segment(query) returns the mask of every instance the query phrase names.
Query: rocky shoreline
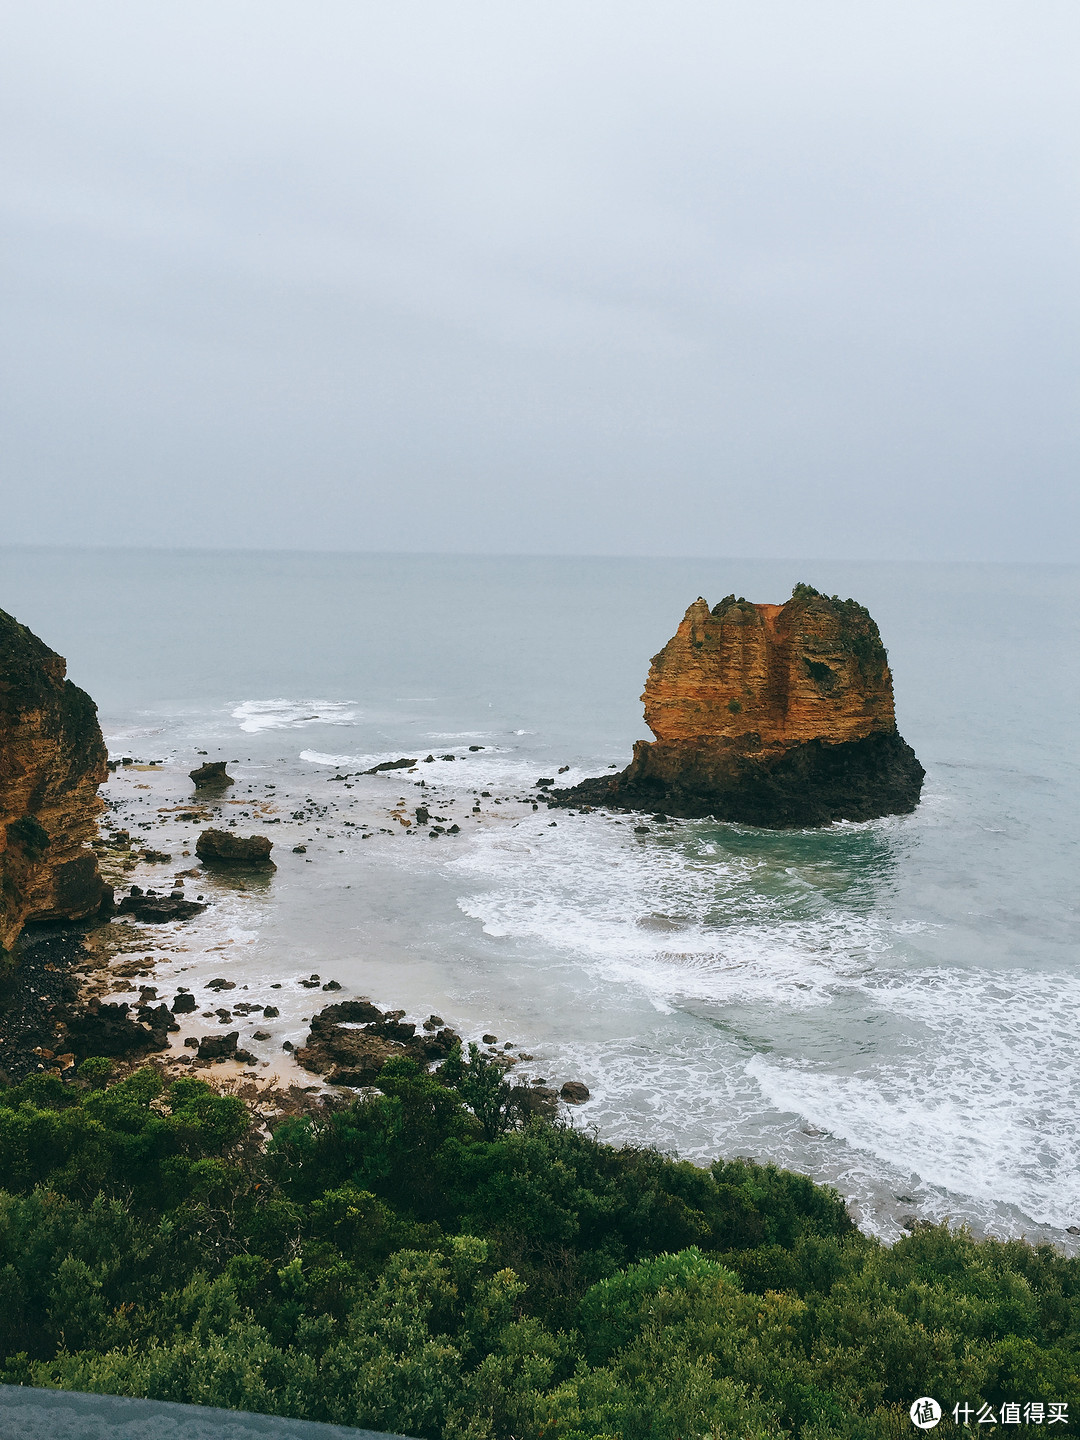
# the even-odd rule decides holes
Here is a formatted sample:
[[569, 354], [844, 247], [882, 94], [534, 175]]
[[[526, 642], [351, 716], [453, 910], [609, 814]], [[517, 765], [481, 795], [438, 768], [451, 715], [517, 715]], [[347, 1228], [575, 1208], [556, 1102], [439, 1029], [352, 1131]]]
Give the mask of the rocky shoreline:
[[[198, 1071], [254, 1100], [270, 1096], [291, 1106], [299, 1096], [342, 1096], [374, 1084], [385, 1061], [402, 1056], [431, 1069], [460, 1046], [505, 1075], [521, 1064], [533, 1109], [585, 1102], [590, 1092], [579, 1079], [568, 1081], [562, 1097], [536, 1069], [533, 1055], [490, 1034], [460, 1035], [427, 1010], [414, 1016], [349, 992], [338, 980], [287, 972], [264, 952], [255, 966], [234, 944], [244, 944], [242, 912], [258, 904], [278, 871], [271, 850], [294, 876], [346, 840], [423, 836], [452, 843], [464, 825], [511, 824], [543, 803], [544, 794], [496, 795], [476, 789], [469, 816], [452, 817], [462, 797], [444, 792], [433, 766], [458, 759], [453, 753], [375, 766], [370, 777], [333, 772], [320, 776], [330, 794], [282, 795], [277, 781], [228, 772], [225, 761], [198, 763], [207, 753], [198, 750], [194, 772], [178, 756], [169, 761], [122, 756], [108, 761], [104, 794], [95, 804], [106, 811], [82, 838], [106, 899], [94, 915], [78, 922], [25, 924], [0, 994], [0, 1074], [15, 1082], [39, 1072], [73, 1080], [85, 1059], [103, 1057], [117, 1076], [147, 1062], [174, 1076]], [[382, 788], [407, 766], [420, 791], [411, 807]], [[307, 991], [328, 1002], [312, 1014]], [[283, 828], [258, 835], [240, 825]]]
[[[240, 1030], [231, 1025], [274, 1021], [279, 1007], [251, 996], [248, 984], [222, 976], [206, 982], [200, 995], [181, 985], [171, 997], [160, 994], [158, 984], [141, 984], [137, 1003], [103, 998], [100, 947], [108, 927], [48, 925], [24, 930], [17, 964], [0, 984], [0, 1083], [18, 1083], [36, 1073], [54, 1075], [67, 1083], [77, 1083], [84, 1061], [104, 1058], [117, 1078], [148, 1062], [172, 1074], [211, 1071], [202, 1077], [268, 1104], [271, 1110], [292, 1111], [306, 1097], [338, 1098], [375, 1086], [385, 1063], [403, 1057], [431, 1071], [456, 1054], [504, 1073], [534, 1057], [489, 1033], [469, 1042], [433, 1012], [424, 1021], [408, 1020], [404, 1010], [382, 1010], [365, 997], [333, 1000], [312, 1014], [305, 1043], [282, 1042], [282, 1066], [260, 1060], [240, 1043]], [[519, 1111], [554, 1115], [560, 1102], [577, 1107], [591, 1096], [583, 1082], [569, 1079], [557, 1090], [542, 1077], [513, 1085]], [[296, 978], [297, 987], [326, 993], [341, 992], [341, 983], [314, 975]], [[128, 971], [128, 977], [151, 979], [143, 959], [117, 962], [118, 949], [108, 971]], [[252, 1039], [268, 1042], [271, 1034], [256, 1029]]]

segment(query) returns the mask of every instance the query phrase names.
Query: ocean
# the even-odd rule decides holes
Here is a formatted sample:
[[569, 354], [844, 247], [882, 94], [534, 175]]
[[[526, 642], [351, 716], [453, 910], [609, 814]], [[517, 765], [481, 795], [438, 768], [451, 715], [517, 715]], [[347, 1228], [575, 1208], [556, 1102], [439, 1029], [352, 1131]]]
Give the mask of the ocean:
[[[112, 755], [165, 762], [153, 773], [124, 766], [108, 784], [114, 815], [178, 846], [189, 771], [201, 757], [230, 760], [237, 825], [274, 837], [278, 871], [261, 885], [199, 880], [211, 909], [187, 926], [146, 927], [160, 977], [197, 986], [212, 974], [282, 988], [271, 1047], [302, 1040], [314, 1000], [295, 980], [312, 972], [418, 1019], [434, 1011], [467, 1036], [489, 1031], [531, 1057], [521, 1075], [585, 1080], [593, 1095], [571, 1118], [609, 1140], [650, 1146], [697, 1161], [748, 1154], [836, 1186], [865, 1230], [893, 1240], [912, 1217], [968, 1223], [977, 1233], [1048, 1240], [1075, 1252], [1080, 1221], [1080, 919], [1080, 764], [1078, 760], [1080, 571], [1077, 567], [563, 557], [0, 549], [0, 603], [67, 658], [70, 676], [95, 697]], [[536, 779], [563, 771], [562, 784], [624, 764], [645, 730], [639, 698], [650, 661], [697, 595], [782, 602], [798, 580], [867, 605], [889, 649], [900, 729], [928, 770], [921, 805], [913, 815], [790, 833], [690, 820], [636, 834], [632, 817], [533, 809]], [[461, 828], [455, 836], [403, 824], [419, 803]], [[416, 769], [357, 779], [355, 772], [405, 755]]]

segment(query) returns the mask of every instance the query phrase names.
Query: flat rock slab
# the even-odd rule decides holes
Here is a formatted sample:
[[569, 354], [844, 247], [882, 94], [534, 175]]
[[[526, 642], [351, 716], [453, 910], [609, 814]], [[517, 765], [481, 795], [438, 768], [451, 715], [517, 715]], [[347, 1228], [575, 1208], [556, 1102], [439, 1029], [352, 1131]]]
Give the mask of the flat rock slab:
[[187, 920], [207, 909], [206, 904], [179, 897], [161, 896], [131, 895], [116, 904], [115, 914], [120, 915], [129, 915], [138, 920], [149, 923], [163, 923], [180, 920]]
[[196, 853], [203, 862], [216, 863], [258, 865], [264, 868], [276, 868], [270, 857], [273, 842], [267, 837], [258, 835], [242, 836], [227, 830], [207, 829], [200, 834], [196, 846]]

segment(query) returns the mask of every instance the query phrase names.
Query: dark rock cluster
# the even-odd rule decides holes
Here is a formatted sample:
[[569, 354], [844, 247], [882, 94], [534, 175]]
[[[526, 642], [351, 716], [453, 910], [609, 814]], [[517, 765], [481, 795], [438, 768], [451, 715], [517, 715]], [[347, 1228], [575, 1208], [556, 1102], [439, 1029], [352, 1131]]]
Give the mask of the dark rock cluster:
[[423, 1065], [446, 1058], [461, 1038], [449, 1027], [417, 1034], [415, 1023], [403, 1023], [403, 1011], [382, 1012], [367, 999], [341, 1001], [327, 1006], [312, 1018], [310, 1031], [306, 1044], [295, 1052], [298, 1063], [313, 1073], [324, 1075], [330, 1083], [359, 1087], [373, 1084], [386, 1061], [395, 1056], [406, 1056]]

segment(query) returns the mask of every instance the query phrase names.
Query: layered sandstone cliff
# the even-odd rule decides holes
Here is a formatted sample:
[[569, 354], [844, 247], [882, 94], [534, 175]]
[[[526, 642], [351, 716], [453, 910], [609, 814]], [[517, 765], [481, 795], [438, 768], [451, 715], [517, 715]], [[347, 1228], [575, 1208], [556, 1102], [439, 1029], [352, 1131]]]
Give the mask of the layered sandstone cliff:
[[645, 718], [656, 739], [636, 743], [631, 765], [619, 775], [587, 781], [572, 791], [555, 792], [558, 804], [611, 804], [688, 816], [707, 816], [771, 827], [819, 825], [837, 819], [864, 820], [915, 808], [925, 772], [896, 729], [890, 670], [877, 627], [864, 607], [799, 585], [786, 605], [754, 604], [730, 595], [712, 609], [700, 598], [690, 606], [674, 637], [652, 661], [644, 694]]
[[98, 872], [96, 857], [88, 845], [96, 833], [96, 818], [104, 806], [96, 791], [107, 774], [106, 752], [92, 699], [65, 677], [66, 662], [11, 616], [0, 610], [0, 959], [9, 956], [25, 922], [48, 919], [83, 919], [96, 913], [110, 895]]

